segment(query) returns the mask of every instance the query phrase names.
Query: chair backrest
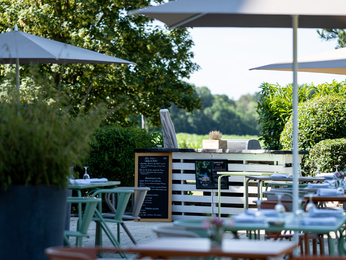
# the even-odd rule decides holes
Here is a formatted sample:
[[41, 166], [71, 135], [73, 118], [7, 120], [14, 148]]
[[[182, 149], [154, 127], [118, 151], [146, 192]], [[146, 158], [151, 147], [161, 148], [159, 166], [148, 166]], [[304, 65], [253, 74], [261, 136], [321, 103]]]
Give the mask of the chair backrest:
[[201, 237], [195, 233], [191, 231], [187, 231], [184, 227], [171, 225], [172, 226], [162, 225], [161, 226], [157, 226], [152, 229], [157, 235], [159, 237]]
[[84, 203], [86, 204], [83, 216], [79, 218], [82, 219], [78, 231], [83, 234], [86, 234], [95, 211], [97, 204], [103, 201], [99, 198], [87, 197], [68, 197], [67, 200], [68, 203]]
[[[118, 187], [113, 190], [126, 190], [131, 189], [129, 190], [134, 190], [136, 194], [132, 208], [131, 215], [127, 215], [129, 214], [127, 213], [123, 215], [123, 219], [140, 219], [139, 214], [141, 209], [143, 205], [144, 200], [147, 193], [150, 189], [149, 187]], [[105, 197], [106, 198], [105, 200], [111, 211], [115, 214], [116, 210], [110, 198], [111, 198], [112, 193], [108, 193]]]
[[[126, 209], [130, 197], [134, 192], [134, 190], [126, 189], [120, 189], [114, 188], [116, 189], [100, 189], [93, 193], [93, 196], [111, 193], [112, 194], [117, 194], [117, 205], [114, 216], [112, 219], [112, 221], [120, 223], [122, 223], [122, 218]], [[100, 214], [99, 218], [103, 218]], [[100, 213], [97, 211], [98, 216]], [[106, 220], [109, 221], [109, 219]]]

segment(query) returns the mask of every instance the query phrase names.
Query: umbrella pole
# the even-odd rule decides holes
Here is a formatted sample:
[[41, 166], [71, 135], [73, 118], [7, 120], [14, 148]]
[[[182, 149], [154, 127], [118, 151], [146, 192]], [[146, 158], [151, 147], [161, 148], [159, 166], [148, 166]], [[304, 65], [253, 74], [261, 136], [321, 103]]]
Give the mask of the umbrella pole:
[[16, 61], [16, 87], [18, 92], [20, 92], [19, 85], [20, 87], [20, 83], [19, 68], [19, 59], [17, 56]]
[[[292, 133], [293, 137], [293, 182], [293, 209], [294, 214], [298, 208], [298, 201], [299, 197], [298, 190], [298, 136], [298, 96], [297, 73], [298, 69], [297, 56], [297, 37], [298, 19], [298, 15], [292, 15], [293, 33], [293, 89], [293, 129]], [[294, 241], [298, 243], [298, 235], [295, 231], [294, 236]]]

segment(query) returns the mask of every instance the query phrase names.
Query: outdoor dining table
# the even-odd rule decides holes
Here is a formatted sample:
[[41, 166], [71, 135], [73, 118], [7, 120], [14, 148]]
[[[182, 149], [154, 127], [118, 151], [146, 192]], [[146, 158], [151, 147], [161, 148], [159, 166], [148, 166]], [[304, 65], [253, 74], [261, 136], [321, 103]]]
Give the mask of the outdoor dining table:
[[268, 259], [274, 257], [279, 257], [285, 255], [292, 255], [293, 250], [297, 247], [297, 243], [290, 241], [265, 241], [245, 240], [223, 239], [221, 247], [212, 247], [209, 238], [192, 238], [170, 237], [168, 238], [159, 238], [148, 242], [125, 248], [119, 248], [119, 251], [126, 253], [134, 253], [138, 254], [138, 258], [149, 257], [153, 259], [158, 259], [160, 258], [165, 259], [177, 257], [225, 257], [232, 258], [255, 259]]
[[[248, 188], [250, 180], [258, 181], [257, 182], [257, 188], [258, 200], [262, 199], [262, 186], [263, 182], [268, 181], [287, 182], [291, 182], [293, 181], [293, 177], [288, 177], [280, 178], [282, 177], [262, 176], [250, 176], [248, 175], [244, 177], [247, 179], [247, 180], [245, 184], [245, 194], [248, 194]], [[326, 179], [323, 177], [299, 177], [298, 180], [300, 182], [314, 182], [323, 181]], [[244, 201], [244, 208], [247, 209], [249, 204], [248, 200], [248, 196], [247, 195]]]
[[[294, 231], [307, 233], [311, 233], [324, 234], [328, 236], [329, 252], [330, 255], [335, 255], [334, 248], [334, 239], [331, 237], [330, 232], [340, 233], [338, 240], [338, 247], [339, 255], [345, 255], [344, 242], [344, 237], [342, 234], [344, 225], [346, 221], [346, 216], [338, 219], [337, 220], [335, 225], [303, 225], [298, 221], [294, 221], [294, 214], [291, 212], [287, 212], [282, 215], [284, 216], [279, 218], [269, 217], [263, 222], [250, 222], [244, 223], [234, 222], [233, 225], [225, 225], [225, 231], [231, 231], [236, 232], [242, 230], [251, 232], [253, 231], [257, 232], [258, 230], [273, 231], [279, 232], [282, 231]], [[195, 229], [199, 229], [203, 227], [204, 217], [199, 219], [179, 220], [175, 220], [174, 224], [180, 226], [184, 226], [187, 230], [192, 231]], [[273, 223], [284, 222], [284, 225], [273, 225], [267, 224], [271, 222]]]

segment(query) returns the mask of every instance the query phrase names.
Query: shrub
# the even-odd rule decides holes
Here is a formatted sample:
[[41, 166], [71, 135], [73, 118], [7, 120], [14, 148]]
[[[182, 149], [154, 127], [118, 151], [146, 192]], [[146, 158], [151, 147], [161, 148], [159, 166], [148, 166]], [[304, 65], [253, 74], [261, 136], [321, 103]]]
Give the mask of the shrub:
[[[262, 88], [260, 94], [260, 98], [258, 103], [257, 112], [259, 115], [259, 123], [262, 129], [259, 140], [263, 141], [265, 148], [277, 150], [282, 149], [280, 141], [280, 135], [291, 115], [292, 111], [292, 86], [290, 85], [283, 87], [277, 84], [272, 84], [264, 83], [259, 87]], [[299, 86], [298, 91], [298, 98], [300, 103], [319, 96], [336, 95], [344, 97], [346, 96], [346, 81], [340, 82], [333, 80], [332, 83], [326, 83], [315, 86], [313, 84], [307, 85]]]
[[88, 116], [81, 113], [72, 119], [69, 114], [70, 110], [65, 106], [67, 97], [60, 93], [55, 93], [54, 87], [48, 84], [38, 88], [30, 103], [23, 103], [19, 102], [19, 92], [8, 89], [8, 95], [5, 95], [0, 98], [0, 188], [7, 189], [12, 185], [54, 185], [63, 187], [67, 185], [67, 178], [70, 174], [69, 169], [72, 164], [81, 165], [80, 155], [89, 149], [88, 141], [90, 136], [100, 124], [102, 117], [101, 112], [105, 110], [98, 106], [99, 110], [91, 110]]
[[[321, 97], [317, 97], [301, 104], [300, 103], [298, 119], [299, 129], [299, 141], [298, 145], [300, 150], [304, 150], [308, 151], [316, 144], [323, 140], [330, 139], [334, 139], [346, 137], [346, 99], [341, 96], [323, 96]], [[286, 124], [281, 136], [280, 140], [284, 150], [292, 150], [292, 118]], [[304, 156], [302, 166], [303, 173], [308, 174], [310, 170], [305, 163], [307, 156]]]
[[339, 165], [338, 170], [343, 170], [346, 166], [346, 139], [342, 138], [340, 139], [329, 139], [323, 140], [314, 145], [311, 149], [308, 157], [305, 162], [306, 166], [311, 170], [311, 174], [317, 170], [317, 164], [321, 172], [331, 172], [335, 171], [335, 165]]
[[160, 144], [163, 145], [162, 136], [160, 133], [148, 133], [144, 130], [136, 127], [126, 128], [111, 126], [106, 126], [98, 129], [93, 135], [91, 143], [92, 150], [85, 161], [85, 165], [89, 166], [88, 171], [92, 178], [98, 177], [99, 178], [104, 177], [110, 180], [114, 180], [121, 181], [121, 186], [134, 186], [135, 160], [135, 155], [134, 148], [145, 148], [156, 147]]
[[[277, 84], [272, 84], [264, 83], [259, 87], [263, 90], [260, 91], [260, 97], [257, 108], [257, 112], [259, 115], [259, 123], [261, 127], [261, 132], [259, 140], [263, 142], [265, 149], [278, 150], [282, 148], [280, 141], [280, 135], [285, 126], [287, 121], [291, 115], [292, 109], [292, 85], [288, 85], [283, 87]], [[298, 92], [300, 102], [305, 101], [310, 98], [310, 95], [312, 88], [307, 86], [300, 86]]]

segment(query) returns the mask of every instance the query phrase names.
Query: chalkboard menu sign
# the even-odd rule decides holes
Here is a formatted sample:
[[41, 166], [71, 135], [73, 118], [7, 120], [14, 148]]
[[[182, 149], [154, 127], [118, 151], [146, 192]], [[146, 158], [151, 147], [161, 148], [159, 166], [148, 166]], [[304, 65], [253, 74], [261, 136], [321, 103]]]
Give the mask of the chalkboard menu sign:
[[[228, 171], [228, 161], [226, 160], [196, 160], [195, 164], [196, 168], [196, 189], [218, 189], [218, 180], [219, 174], [218, 176], [217, 172]], [[228, 189], [228, 178], [222, 178], [221, 181], [221, 189]]]
[[171, 197], [172, 192], [171, 188], [172, 184], [172, 159], [170, 153], [140, 153], [136, 155], [136, 170], [135, 178], [137, 187], [151, 187], [146, 196], [140, 213], [141, 221], [171, 221]]

